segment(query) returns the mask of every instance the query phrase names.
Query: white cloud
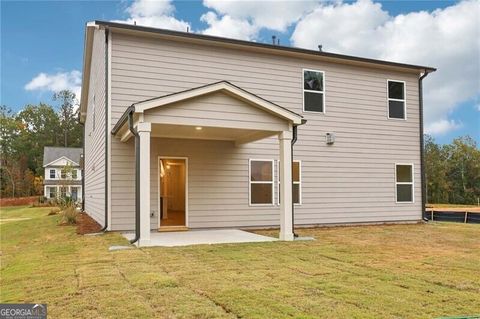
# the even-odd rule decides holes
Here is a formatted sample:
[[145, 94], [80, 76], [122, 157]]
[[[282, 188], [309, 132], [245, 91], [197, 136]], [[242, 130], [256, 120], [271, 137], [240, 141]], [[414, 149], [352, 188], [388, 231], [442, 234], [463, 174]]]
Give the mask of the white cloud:
[[235, 1], [213, 0], [204, 0], [204, 6], [214, 11], [207, 12], [200, 19], [208, 24], [208, 28], [200, 32], [206, 34], [248, 40], [256, 40], [259, 32], [262, 28], [283, 32], [290, 26], [300, 19], [305, 13], [310, 11], [317, 5], [317, 1]]
[[73, 70], [69, 72], [59, 72], [54, 74], [40, 73], [36, 76], [28, 83], [25, 85], [24, 89], [28, 91], [44, 91], [57, 92], [63, 90], [70, 90], [76, 94], [77, 99], [80, 99], [81, 83], [81, 72], [77, 70]]
[[173, 14], [176, 8], [171, 4], [171, 0], [136, 0], [125, 10], [129, 17], [124, 20], [113, 20], [116, 22], [139, 25], [173, 30], [184, 31], [191, 27], [189, 23], [175, 18]]
[[235, 19], [228, 15], [224, 15], [224, 16], [220, 18], [213, 12], [209, 11], [201, 16], [201, 21], [205, 22], [210, 26], [201, 32], [204, 34], [225, 37], [238, 39], [245, 40], [251, 40], [256, 38], [259, 30], [259, 28], [251, 24], [247, 20]]
[[298, 20], [304, 13], [309, 11], [318, 5], [318, 1], [236, 1], [214, 0], [204, 0], [203, 3], [205, 7], [215, 10], [218, 14], [227, 15], [235, 19], [249, 20], [253, 26], [260, 28], [265, 28], [284, 32], [290, 25]]
[[366, 0], [361, 0], [354, 3], [342, 3], [321, 5], [298, 22], [290, 40], [295, 46], [315, 49], [321, 43], [325, 51], [364, 56], [407, 63], [433, 66], [438, 68], [437, 72], [430, 75], [424, 80], [425, 110], [426, 127], [431, 127], [430, 133], [435, 134], [457, 128], [454, 122], [448, 120], [448, 116], [459, 104], [480, 95], [480, 21], [479, 16], [480, 2], [474, 0], [464, 1], [443, 9], [438, 9], [430, 13], [424, 11], [392, 16], [382, 9], [381, 4]]
[[447, 133], [448, 132], [453, 131], [462, 127], [462, 123], [459, 123], [453, 120], [449, 120], [444, 119], [437, 121], [436, 121], [429, 124], [425, 127], [425, 132], [426, 134], [435, 135], [443, 135]]

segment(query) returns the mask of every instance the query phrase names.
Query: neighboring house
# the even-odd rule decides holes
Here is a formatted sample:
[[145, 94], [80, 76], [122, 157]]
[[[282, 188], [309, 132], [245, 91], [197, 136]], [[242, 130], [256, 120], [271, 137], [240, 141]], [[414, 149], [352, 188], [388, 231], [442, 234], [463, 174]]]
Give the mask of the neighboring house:
[[87, 24], [86, 29], [80, 121], [84, 123], [85, 143], [85, 211], [109, 230], [136, 230], [140, 245], [150, 245], [150, 230], [192, 229], [226, 227], [280, 227], [280, 239], [293, 240], [293, 226], [354, 223], [409, 222], [421, 220], [424, 206], [422, 167], [423, 128], [421, 80], [435, 68], [389, 62], [302, 49], [107, 22], [96, 21]]
[[82, 173], [80, 165], [83, 151], [82, 148], [50, 147], [44, 147], [43, 165], [45, 173], [44, 180], [44, 195], [47, 199], [51, 199], [61, 197], [71, 197], [73, 200], [81, 202], [82, 198]]

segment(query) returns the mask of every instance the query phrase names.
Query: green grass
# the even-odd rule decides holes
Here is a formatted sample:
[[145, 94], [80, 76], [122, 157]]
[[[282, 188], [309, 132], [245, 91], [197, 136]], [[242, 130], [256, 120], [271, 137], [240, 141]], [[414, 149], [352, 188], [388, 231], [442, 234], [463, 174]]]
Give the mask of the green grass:
[[109, 252], [108, 247], [115, 244], [128, 244], [117, 232], [95, 237], [76, 235], [74, 226], [57, 226], [59, 216], [47, 216], [49, 208], [23, 208], [4, 208], [0, 211], [1, 231], [1, 286], [0, 302], [45, 302], [51, 318], [254, 318], [428, 318], [480, 314], [480, 225], [440, 223], [413, 225], [346, 227], [301, 230], [299, 234], [316, 237], [315, 241], [199, 246], [176, 248], [151, 248]]

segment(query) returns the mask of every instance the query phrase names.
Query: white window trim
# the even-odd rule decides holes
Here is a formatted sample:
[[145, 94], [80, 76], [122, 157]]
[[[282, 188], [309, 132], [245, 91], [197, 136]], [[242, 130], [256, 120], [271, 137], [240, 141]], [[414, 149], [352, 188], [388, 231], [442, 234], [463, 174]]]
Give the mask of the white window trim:
[[[394, 166], [395, 172], [395, 181], [394, 179], [395, 185], [395, 198], [396, 204], [408, 204], [415, 203], [415, 180], [414, 176], [415, 172], [413, 163], [395, 163], [395, 168]], [[397, 194], [397, 185], [412, 185], [412, 200], [410, 201], [398, 201]], [[397, 182], [397, 166], [411, 166], [412, 182]]]
[[[57, 178], [57, 173], [55, 169], [48, 169], [48, 176], [49, 178], [47, 179], [54, 180]], [[54, 173], [54, 177], [51, 176], [52, 170]]]
[[[406, 121], [407, 119], [407, 109], [406, 90], [406, 82], [404, 81], [391, 79], [387, 79], [387, 85], [386, 83], [387, 89], [387, 118], [390, 120], [395, 120]], [[403, 102], [404, 104], [404, 118], [394, 118], [390, 117], [389, 110], [389, 103], [390, 101], [394, 101]], [[389, 98], [389, 82], [394, 82], [403, 83], [404, 93], [403, 91], [404, 99], [399, 99]]]
[[[249, 159], [248, 180], [248, 188], [249, 206], [273, 206], [275, 205], [274, 196], [274, 161], [273, 159], [258, 159], [254, 158], [256, 159]], [[270, 182], [266, 181], [252, 181], [251, 178], [251, 164], [252, 162], [259, 161], [271, 162], [272, 173], [271, 171], [272, 180]], [[253, 184], [271, 184], [272, 191], [271, 192], [272, 194], [271, 203], [260, 204], [256, 204], [251, 202], [252, 198], [251, 193], [251, 185]]]
[[[47, 195], [49, 196], [45, 196], [49, 199], [52, 198], [56, 198], [58, 196], [57, 187], [55, 186], [47, 186]], [[55, 196], [53, 197], [51, 197], [52, 188], [53, 189], [55, 189]]]
[[[292, 176], [292, 180], [293, 184], [298, 184], [299, 186], [299, 203], [294, 203], [295, 206], [301, 206], [302, 204], [302, 164], [301, 160], [295, 160], [292, 162], [298, 162], [299, 164], [299, 181], [297, 182], [293, 181], [293, 173]], [[278, 170], [277, 187], [278, 187], [277, 194], [278, 192], [277, 201], [277, 205], [280, 205], [280, 161], [277, 161], [277, 167], [278, 165], [277, 172]], [[292, 195], [292, 201], [293, 199], [293, 193]], [[293, 188], [292, 186], [292, 190], [293, 192]]]
[[[322, 114], [326, 114], [326, 106], [325, 102], [326, 90], [326, 78], [325, 71], [310, 69], [303, 68], [302, 71], [301, 79], [302, 97], [303, 113]], [[304, 89], [304, 72], [307, 71], [322, 73], [323, 81], [323, 91], [307, 90]], [[313, 111], [309, 111], [305, 110], [305, 92], [317, 93], [318, 94], [322, 93], [323, 95], [323, 111], [321, 112]]]

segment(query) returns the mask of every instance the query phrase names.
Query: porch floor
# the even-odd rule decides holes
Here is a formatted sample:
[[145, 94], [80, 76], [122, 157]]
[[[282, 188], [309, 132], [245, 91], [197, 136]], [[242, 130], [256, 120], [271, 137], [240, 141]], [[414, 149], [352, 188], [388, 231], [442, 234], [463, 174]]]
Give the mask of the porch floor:
[[[260, 235], [237, 229], [223, 229], [219, 230], [193, 230], [177, 232], [151, 232], [150, 246], [160, 246], [169, 247], [195, 245], [208, 244], [244, 243], [277, 241], [279, 239], [276, 238]], [[122, 235], [129, 240], [134, 239], [134, 233], [123, 233]]]

